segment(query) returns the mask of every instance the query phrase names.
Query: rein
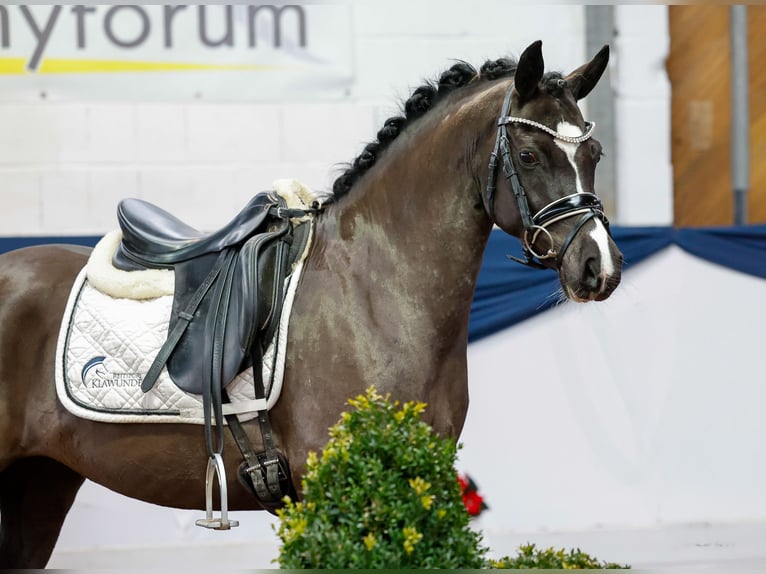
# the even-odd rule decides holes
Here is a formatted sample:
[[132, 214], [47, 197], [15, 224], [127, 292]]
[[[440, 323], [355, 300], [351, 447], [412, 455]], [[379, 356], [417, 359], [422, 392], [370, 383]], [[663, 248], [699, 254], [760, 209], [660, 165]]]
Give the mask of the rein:
[[[519, 123], [532, 126], [541, 130], [555, 138], [570, 143], [580, 143], [592, 137], [595, 126], [592, 122], [586, 123], [587, 130], [584, 134], [574, 137], [563, 135], [538, 122], [528, 119], [509, 115], [513, 88], [513, 83], [506, 93], [498, 123], [498, 130], [495, 145], [489, 161], [489, 174], [487, 186], [487, 203], [490, 220], [495, 221], [494, 205], [497, 177], [498, 159], [502, 159], [502, 170], [517, 202], [524, 231], [520, 239], [524, 253], [525, 259], [508, 256], [512, 260], [530, 267], [542, 269], [547, 268], [541, 261], [556, 257], [556, 264], [560, 267], [565, 253], [574, 238], [582, 227], [593, 218], [598, 217], [604, 224], [609, 234], [609, 225], [599, 198], [593, 193], [576, 193], [554, 200], [533, 215], [531, 214], [525, 190], [520, 181], [511, 153], [511, 141], [506, 127], [511, 123]], [[581, 215], [565, 239], [558, 251], [554, 248], [554, 241], [546, 226], [577, 215]], [[547, 252], [540, 254], [534, 251], [533, 245], [541, 233], [547, 236], [549, 246]]]

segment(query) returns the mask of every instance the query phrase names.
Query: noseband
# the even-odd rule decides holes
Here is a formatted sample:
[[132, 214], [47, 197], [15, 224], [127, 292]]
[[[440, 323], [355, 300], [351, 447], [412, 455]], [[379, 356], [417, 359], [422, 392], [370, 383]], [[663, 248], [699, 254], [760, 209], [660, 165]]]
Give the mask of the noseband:
[[[498, 158], [502, 158], [502, 169], [517, 202], [524, 231], [520, 239], [526, 260], [510, 256], [512, 260], [534, 268], [547, 268], [540, 261], [556, 257], [557, 267], [561, 266], [565, 252], [581, 228], [590, 220], [597, 217], [604, 223], [608, 233], [610, 233], [608, 221], [604, 213], [600, 199], [593, 193], [576, 193], [554, 200], [535, 214], [531, 215], [526, 194], [512, 159], [510, 139], [506, 126], [511, 123], [521, 123], [540, 129], [555, 138], [570, 143], [581, 143], [591, 137], [595, 126], [593, 123], [586, 123], [587, 130], [584, 134], [576, 137], [565, 136], [540, 123], [525, 118], [509, 116], [513, 84], [506, 93], [498, 125], [498, 131], [495, 145], [489, 161], [489, 174], [487, 186], [487, 200], [489, 217], [495, 222], [494, 204], [497, 174]], [[575, 223], [558, 251], [554, 247], [553, 239], [547, 228], [551, 224], [577, 215], [581, 216]], [[547, 252], [540, 254], [534, 251], [533, 245], [540, 234], [547, 236], [549, 246]]]

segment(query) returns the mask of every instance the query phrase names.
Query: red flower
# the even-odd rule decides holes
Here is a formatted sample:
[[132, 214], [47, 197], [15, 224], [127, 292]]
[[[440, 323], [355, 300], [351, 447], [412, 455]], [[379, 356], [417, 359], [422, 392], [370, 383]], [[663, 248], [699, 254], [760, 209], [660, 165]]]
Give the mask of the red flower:
[[478, 488], [472, 479], [467, 474], [465, 477], [458, 475], [457, 479], [461, 489], [463, 502], [470, 516], [474, 517], [480, 515], [482, 511], [488, 509], [488, 507], [484, 501], [482, 496], [478, 493]]

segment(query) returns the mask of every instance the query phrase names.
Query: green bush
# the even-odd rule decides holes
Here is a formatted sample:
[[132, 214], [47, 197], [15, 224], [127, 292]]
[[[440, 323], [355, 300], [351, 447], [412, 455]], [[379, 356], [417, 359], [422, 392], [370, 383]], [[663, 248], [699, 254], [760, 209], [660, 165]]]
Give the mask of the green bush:
[[512, 569], [541, 568], [556, 569], [629, 568], [609, 563], [602, 563], [579, 550], [538, 550], [533, 543], [520, 547], [517, 557], [486, 560], [481, 534], [471, 530], [454, 466], [458, 447], [453, 440], [440, 438], [419, 416], [427, 405], [411, 402], [401, 405], [380, 395], [371, 387], [366, 393], [348, 401], [353, 410], [343, 413], [339, 422], [330, 429], [330, 439], [320, 456], [310, 452], [303, 481], [303, 501], [287, 501], [278, 513], [280, 520], [277, 532], [282, 544], [278, 561], [281, 568], [387, 568]]
[[557, 550], [550, 548], [540, 551], [533, 543], [520, 546], [516, 558], [504, 557], [497, 560], [489, 560], [489, 567], [501, 569], [629, 569], [628, 565], [619, 565], [614, 563], [602, 562], [579, 550], [579, 549], [567, 551], [563, 549]]
[[480, 534], [469, 528], [469, 516], [464, 506], [454, 466], [457, 448], [453, 440], [440, 438], [419, 416], [426, 407], [424, 403], [393, 403], [370, 388], [367, 393], [349, 401], [354, 410], [344, 413], [338, 423], [330, 429], [330, 439], [320, 456], [310, 453], [303, 482], [303, 498], [302, 502], [288, 501], [279, 514], [278, 535], [282, 542], [278, 563], [284, 568], [480, 568], [486, 565]]

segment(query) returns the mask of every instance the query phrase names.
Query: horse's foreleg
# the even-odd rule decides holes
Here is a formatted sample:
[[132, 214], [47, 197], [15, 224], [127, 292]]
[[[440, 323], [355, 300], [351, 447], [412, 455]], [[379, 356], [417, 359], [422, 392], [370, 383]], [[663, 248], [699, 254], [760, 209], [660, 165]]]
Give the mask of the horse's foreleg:
[[51, 459], [41, 457], [17, 460], [0, 473], [0, 568], [44, 568], [54, 548], [64, 521], [84, 478], [67, 467]]

